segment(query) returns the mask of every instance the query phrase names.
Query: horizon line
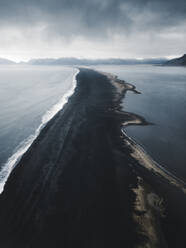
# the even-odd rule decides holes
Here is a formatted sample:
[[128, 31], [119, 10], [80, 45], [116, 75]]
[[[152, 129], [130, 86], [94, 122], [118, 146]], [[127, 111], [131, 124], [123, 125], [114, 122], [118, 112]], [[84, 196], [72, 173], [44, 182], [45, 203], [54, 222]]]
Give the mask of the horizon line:
[[8, 56], [9, 57], [0, 56], [0, 59], [3, 59], [8, 60], [17, 64], [22, 63], [27, 63], [32, 60], [42, 60], [51, 59], [55, 60], [62, 59], [72, 59], [85, 60], [89, 60], [93, 61], [100, 60], [134, 60], [140, 61], [154, 59], [152, 60], [165, 59], [167, 60], [175, 58], [182, 56], [183, 55], [169, 55], [171, 56], [153, 57], [155, 56], [149, 57], [143, 57], [145, 58], [139, 57], [130, 57], [132, 58], [127, 57], [123, 58], [124, 57], [103, 57], [99, 58], [85, 57], [75, 57], [71, 56], [67, 57], [32, 57], [28, 59], [24, 59], [20, 60], [12, 59]]

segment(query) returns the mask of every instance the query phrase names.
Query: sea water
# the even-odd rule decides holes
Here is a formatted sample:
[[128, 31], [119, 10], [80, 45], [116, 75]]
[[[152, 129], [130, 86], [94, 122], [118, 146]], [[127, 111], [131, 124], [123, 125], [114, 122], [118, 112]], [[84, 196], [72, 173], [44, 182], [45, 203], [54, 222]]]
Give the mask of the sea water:
[[45, 125], [63, 106], [67, 102], [68, 98], [73, 92], [76, 85], [75, 77], [77, 73], [77, 69], [73, 68], [53, 66], [25, 66], [21, 65], [5, 66], [0, 65], [0, 70], [0, 194], [2, 191], [5, 183], [11, 171], [16, 164], [29, 147]]
[[143, 116], [147, 121], [153, 123], [153, 125], [145, 126], [130, 126], [126, 128], [125, 132], [144, 148], [152, 157], [156, 161], [170, 171], [181, 178], [186, 181], [186, 67], [171, 67], [147, 65], [126, 65], [124, 66], [101, 66], [95, 67], [99, 70], [112, 73], [116, 75], [121, 79], [136, 86], [141, 93], [140, 95], [128, 91], [125, 98], [123, 99], [122, 106], [124, 110]]

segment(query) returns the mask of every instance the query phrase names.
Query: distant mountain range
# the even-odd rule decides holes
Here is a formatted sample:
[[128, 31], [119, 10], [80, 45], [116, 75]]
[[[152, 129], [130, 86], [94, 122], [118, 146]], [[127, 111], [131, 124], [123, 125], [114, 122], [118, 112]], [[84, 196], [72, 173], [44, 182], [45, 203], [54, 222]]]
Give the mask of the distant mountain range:
[[1, 58], [0, 59], [0, 65], [22, 64], [29, 65], [65, 65], [78, 66], [82, 66], [105, 65], [130, 65], [149, 64], [156, 65], [177, 66], [186, 66], [186, 54], [185, 54], [181, 57], [169, 60], [165, 58], [161, 58], [141, 59], [118, 59], [114, 58], [106, 59], [89, 59], [69, 58], [60, 58], [56, 59], [50, 58], [32, 59], [27, 62], [23, 62], [17, 63], [7, 59]]
[[0, 65], [7, 65], [14, 64], [16, 63], [12, 61], [7, 59], [1, 58], [0, 59]]
[[184, 56], [178, 58], [172, 59], [164, 63], [166, 64], [163, 65], [170, 66], [186, 66], [186, 54], [182, 55]]
[[166, 62], [168, 60], [164, 58], [154, 59], [145, 59], [141, 60], [137, 59], [117, 59], [113, 58], [109, 59], [87, 59], [69, 58], [63, 58], [53, 59], [50, 58], [46, 59], [33, 59], [27, 62], [27, 64], [36, 65], [99, 65], [103, 64], [108, 65], [123, 65], [142, 64], [162, 64]]

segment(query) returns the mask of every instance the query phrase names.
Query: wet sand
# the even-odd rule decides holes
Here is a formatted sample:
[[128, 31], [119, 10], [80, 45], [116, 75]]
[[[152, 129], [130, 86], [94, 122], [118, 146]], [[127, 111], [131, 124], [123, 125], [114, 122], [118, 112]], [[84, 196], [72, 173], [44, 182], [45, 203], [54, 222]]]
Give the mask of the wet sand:
[[[139, 93], [133, 86], [112, 76], [87, 69], [81, 69], [77, 77], [77, 85], [76, 90], [62, 110], [49, 122], [12, 172], [5, 186], [4, 192], [0, 197], [0, 247], [4, 248], [81, 247], [109, 248], [130, 247], [185, 247], [185, 239], [184, 234], [186, 226], [185, 208], [186, 204], [184, 191], [180, 189], [179, 185], [170, 183], [165, 176], [146, 167], [145, 162], [134, 154], [134, 147], [125, 134], [121, 132], [122, 127], [129, 124], [148, 125], [144, 118], [121, 110], [120, 103], [127, 90], [131, 90], [135, 93]], [[148, 228], [144, 229], [144, 222], [147, 227], [151, 228], [152, 232], [148, 232]], [[139, 184], [139, 177], [145, 182]], [[177, 206], [178, 199], [182, 203]]]

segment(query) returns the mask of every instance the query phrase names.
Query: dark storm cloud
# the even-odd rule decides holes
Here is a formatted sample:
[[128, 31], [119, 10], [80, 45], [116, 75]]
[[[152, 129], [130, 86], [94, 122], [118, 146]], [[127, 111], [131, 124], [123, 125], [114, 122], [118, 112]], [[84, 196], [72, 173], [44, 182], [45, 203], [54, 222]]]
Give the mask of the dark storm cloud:
[[96, 33], [98, 38], [102, 38], [109, 32], [112, 34], [116, 34], [120, 33], [127, 34], [134, 31], [141, 30], [147, 30], [165, 29], [171, 26], [182, 25], [186, 20], [186, 0], [180, 0], [174, 1], [170, 0], [130, 0], [126, 1], [122, 0], [43, 0], [0, 0], [0, 26], [16, 26], [25, 28], [34, 26], [35, 25], [43, 25], [46, 33], [59, 36], [71, 36], [76, 35], [88, 37], [93, 37]]
[[11, 1], [7, 1], [1, 2], [0, 11], [0, 15], [1, 25], [12, 25], [26, 27], [30, 25], [42, 24], [46, 26], [46, 30], [48, 31], [60, 33], [66, 35], [72, 35], [74, 34], [85, 35], [97, 32], [101, 34], [105, 30], [108, 28], [118, 27], [125, 24], [129, 25], [131, 21], [127, 15], [123, 14], [120, 8], [119, 2], [115, 1], [104, 1], [94, 0], [96, 1], [70, 0], [54, 0], [52, 1], [48, 0], [42, 1], [44, 0], [36, 1], [35, 0], [29, 1], [17, 0]]
[[32, 57], [58, 57], [63, 56], [104, 57], [150, 57], [180, 55], [185, 52], [186, 36], [186, 0], [119, 0], [0, 0], [0, 56], [18, 60], [23, 59], [28, 59]]

